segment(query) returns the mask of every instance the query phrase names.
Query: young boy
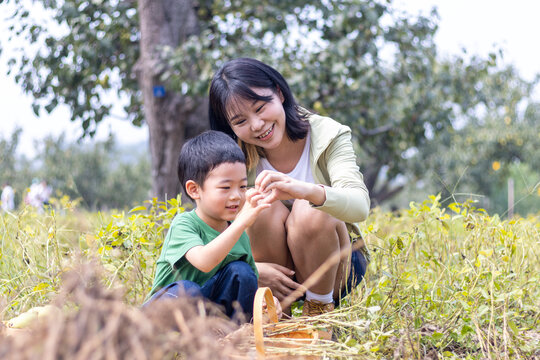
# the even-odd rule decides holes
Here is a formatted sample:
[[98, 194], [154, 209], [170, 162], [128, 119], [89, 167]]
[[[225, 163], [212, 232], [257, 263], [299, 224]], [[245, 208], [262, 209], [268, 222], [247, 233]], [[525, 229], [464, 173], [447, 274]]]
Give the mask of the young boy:
[[258, 214], [272, 205], [259, 201], [264, 197], [253, 189], [247, 190], [247, 173], [244, 154], [234, 140], [224, 133], [216, 131], [207, 131], [185, 143], [181, 151], [178, 162], [178, 176], [185, 192], [196, 204], [196, 210], [179, 214], [174, 218], [167, 235], [158, 261], [150, 298], [145, 305], [162, 298], [175, 298], [183, 294], [194, 296], [202, 296], [224, 307], [227, 315], [231, 317], [235, 314], [233, 303], [238, 302], [246, 315], [250, 318], [253, 310], [253, 301], [257, 286], [258, 272], [253, 258], [249, 241], [245, 231], [255, 220]]

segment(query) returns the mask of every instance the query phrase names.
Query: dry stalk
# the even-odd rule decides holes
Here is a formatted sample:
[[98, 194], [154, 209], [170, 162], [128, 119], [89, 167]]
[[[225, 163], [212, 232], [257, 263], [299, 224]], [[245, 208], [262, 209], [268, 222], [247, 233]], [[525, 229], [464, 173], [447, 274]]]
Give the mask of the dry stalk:
[[356, 243], [350, 248], [343, 248], [340, 252], [336, 252], [326, 259], [324, 263], [322, 264], [302, 283], [302, 287], [297, 288], [286, 297], [281, 303], [282, 308], [287, 308], [295, 301], [305, 293], [305, 291], [318, 282], [323, 275], [333, 266], [339, 263], [343, 259], [349, 256], [350, 252], [360, 249], [361, 244]]

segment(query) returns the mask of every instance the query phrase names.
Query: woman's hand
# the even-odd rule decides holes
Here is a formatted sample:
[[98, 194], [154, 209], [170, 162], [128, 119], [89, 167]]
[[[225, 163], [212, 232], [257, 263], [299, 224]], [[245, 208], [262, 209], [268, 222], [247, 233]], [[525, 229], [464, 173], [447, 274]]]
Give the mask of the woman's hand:
[[324, 188], [315, 184], [308, 183], [294, 179], [282, 173], [274, 171], [265, 170], [257, 176], [255, 183], [255, 189], [265, 195], [264, 202], [269, 203], [277, 200], [300, 199], [305, 199], [316, 205], [322, 205], [326, 199], [326, 194]]
[[290, 278], [294, 275], [294, 271], [278, 264], [257, 262], [256, 264], [259, 275], [259, 287], [269, 287], [274, 295], [281, 301], [294, 290], [303, 286]]

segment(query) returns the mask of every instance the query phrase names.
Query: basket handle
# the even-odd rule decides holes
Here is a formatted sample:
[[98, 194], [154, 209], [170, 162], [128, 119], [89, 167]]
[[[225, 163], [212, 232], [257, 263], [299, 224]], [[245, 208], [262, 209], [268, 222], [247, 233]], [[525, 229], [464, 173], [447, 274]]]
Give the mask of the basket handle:
[[265, 354], [264, 344], [263, 323], [263, 299], [266, 300], [266, 304], [269, 320], [273, 323], [278, 323], [278, 318], [276, 312], [273, 295], [269, 287], [262, 287], [257, 290], [254, 298], [253, 315], [253, 319], [255, 342], [258, 357], [264, 358]]

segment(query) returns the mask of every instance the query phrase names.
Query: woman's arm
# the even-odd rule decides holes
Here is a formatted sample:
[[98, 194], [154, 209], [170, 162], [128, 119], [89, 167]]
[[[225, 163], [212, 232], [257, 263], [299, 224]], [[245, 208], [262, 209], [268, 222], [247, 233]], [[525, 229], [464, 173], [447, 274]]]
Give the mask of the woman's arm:
[[266, 170], [260, 173], [255, 180], [255, 188], [266, 195], [265, 201], [272, 202], [276, 200], [299, 199], [306, 199], [316, 208], [327, 213], [340, 220], [351, 223], [359, 222], [365, 220], [369, 214], [370, 202], [368, 191], [363, 181], [363, 177], [356, 163], [356, 158], [350, 138], [350, 132], [346, 131], [337, 136], [329, 145], [319, 160], [322, 164], [322, 171], [327, 173], [327, 177], [330, 181], [330, 185], [313, 184], [294, 179], [282, 173]]
[[368, 215], [370, 207], [370, 200], [368, 191], [356, 161], [356, 157], [351, 140], [351, 133], [348, 131], [340, 134], [331, 142], [319, 160], [322, 171], [326, 172], [330, 182], [329, 186], [324, 187], [326, 194], [326, 200], [321, 206], [317, 206], [318, 204], [313, 203], [316, 208], [325, 212], [340, 220], [351, 223], [359, 222], [365, 220]]
[[300, 199], [308, 200], [311, 203], [320, 205], [324, 204], [326, 198], [325, 191], [322, 185], [308, 183], [289, 177], [289, 176], [279, 172], [269, 170], [265, 170], [260, 173], [255, 182], [255, 188], [265, 195], [264, 201], [270, 203], [277, 200]]

